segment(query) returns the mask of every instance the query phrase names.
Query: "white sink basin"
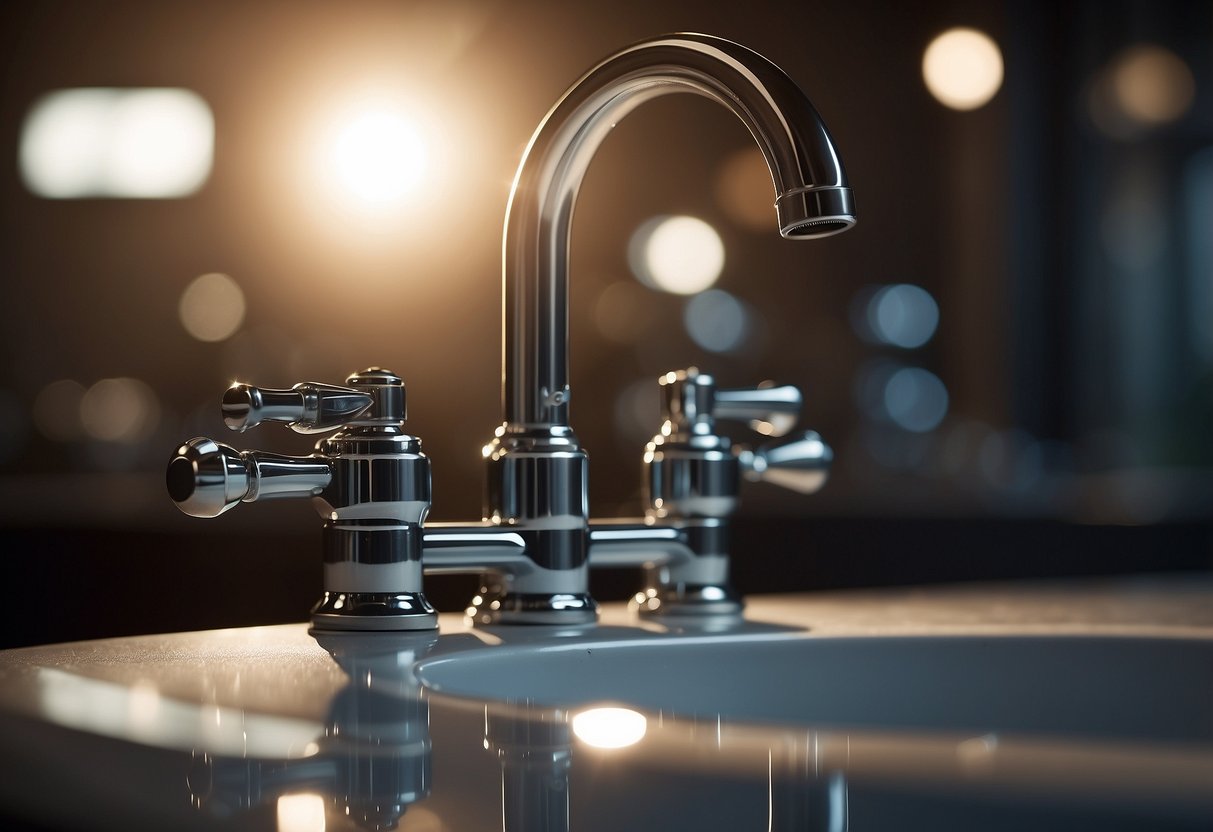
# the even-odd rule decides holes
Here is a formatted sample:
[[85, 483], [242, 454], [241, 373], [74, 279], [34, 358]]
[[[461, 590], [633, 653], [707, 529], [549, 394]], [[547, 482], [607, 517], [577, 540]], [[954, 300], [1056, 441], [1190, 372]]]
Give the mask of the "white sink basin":
[[417, 672], [424, 685], [434, 691], [461, 697], [568, 709], [609, 702], [661, 713], [748, 723], [775, 723], [830, 728], [1024, 734], [1151, 742], [1213, 743], [1213, 640], [1183, 637], [1006, 635], [859, 637], [764, 635], [753, 636], [614, 638], [604, 632], [597, 641], [591, 636], [556, 643], [509, 645], [424, 661]]

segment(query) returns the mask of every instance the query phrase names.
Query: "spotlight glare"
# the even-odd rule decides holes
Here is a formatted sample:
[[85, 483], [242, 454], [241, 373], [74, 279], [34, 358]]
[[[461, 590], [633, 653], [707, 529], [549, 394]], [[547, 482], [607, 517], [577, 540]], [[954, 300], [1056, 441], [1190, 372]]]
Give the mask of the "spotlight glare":
[[337, 133], [327, 153], [335, 183], [349, 196], [359, 202], [370, 205], [387, 205], [401, 202], [414, 190], [424, 176], [427, 165], [427, 149], [417, 126], [402, 113], [381, 109], [364, 111], [352, 118]]

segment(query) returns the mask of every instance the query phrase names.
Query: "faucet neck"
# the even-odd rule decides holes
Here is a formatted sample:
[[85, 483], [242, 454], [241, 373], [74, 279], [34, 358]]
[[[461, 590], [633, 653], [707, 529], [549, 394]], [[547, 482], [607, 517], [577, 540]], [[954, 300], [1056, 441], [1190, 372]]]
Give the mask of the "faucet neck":
[[828, 131], [807, 97], [780, 69], [757, 53], [729, 41], [705, 35], [678, 34], [636, 44], [603, 61], [572, 87], [547, 115], [530, 141], [515, 178], [506, 215], [503, 249], [504, 308], [503, 403], [506, 433], [534, 433], [568, 425], [569, 381], [568, 271], [570, 234], [575, 200], [588, 165], [606, 135], [620, 119], [646, 100], [673, 92], [691, 92], [711, 98], [735, 113], [750, 130], [768, 163], [774, 187], [780, 234], [790, 237], [821, 237], [844, 230], [855, 222], [851, 192]]

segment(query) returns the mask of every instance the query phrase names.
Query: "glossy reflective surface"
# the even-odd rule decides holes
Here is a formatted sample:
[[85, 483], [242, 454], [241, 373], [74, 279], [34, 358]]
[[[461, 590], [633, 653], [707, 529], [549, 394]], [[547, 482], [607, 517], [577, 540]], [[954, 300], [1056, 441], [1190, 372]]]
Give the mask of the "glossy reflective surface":
[[604, 627], [519, 627], [474, 632], [446, 616], [440, 633], [309, 633], [300, 625], [134, 638], [8, 651], [0, 656], [0, 818], [33, 821], [43, 828], [523, 830], [602, 829], [1201, 829], [1213, 814], [1213, 587], [1189, 581], [755, 598], [746, 624], [719, 634], [636, 623], [622, 607], [607, 608]]

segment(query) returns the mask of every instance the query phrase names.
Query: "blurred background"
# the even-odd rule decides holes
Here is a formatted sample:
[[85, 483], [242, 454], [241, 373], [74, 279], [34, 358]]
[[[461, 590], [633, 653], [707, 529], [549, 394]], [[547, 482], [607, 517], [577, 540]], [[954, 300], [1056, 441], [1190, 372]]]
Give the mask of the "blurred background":
[[[765, 485], [749, 486], [735, 527], [734, 578], [741, 592], [1205, 569], [1213, 565], [1213, 2], [771, 2], [754, 5], [653, 0], [592, 5], [561, 2], [26, 2], [9, 0], [0, 12], [0, 539], [8, 596], [0, 621], [2, 646], [131, 633], [301, 620], [320, 593], [320, 520], [307, 502], [256, 503], [207, 522], [179, 514], [163, 489], [163, 467], [177, 443], [196, 434], [277, 452], [308, 453], [311, 441], [275, 425], [225, 438], [217, 401], [233, 379], [275, 388], [310, 379], [335, 383], [370, 364], [393, 368], [409, 387], [409, 424], [434, 462], [434, 520], [479, 519], [483, 476], [479, 452], [500, 420], [500, 244], [505, 205], [522, 150], [547, 108], [594, 62], [630, 42], [668, 31], [702, 31], [734, 39], [770, 57], [807, 91], [833, 133], [856, 195], [860, 222], [850, 233], [806, 244], [777, 237], [770, 179], [742, 123], [709, 100], [675, 95], [643, 107], [616, 128], [591, 167], [578, 204], [572, 251], [572, 423], [591, 456], [591, 504], [595, 516], [639, 514], [642, 446], [658, 428], [657, 375], [694, 364], [732, 387], [776, 378], [806, 391], [803, 427], [817, 429], [837, 452], [832, 482], [808, 499]], [[433, 578], [426, 590], [443, 609], [461, 609], [475, 579]], [[623, 599], [640, 585], [636, 574], [594, 575], [598, 596]]]

